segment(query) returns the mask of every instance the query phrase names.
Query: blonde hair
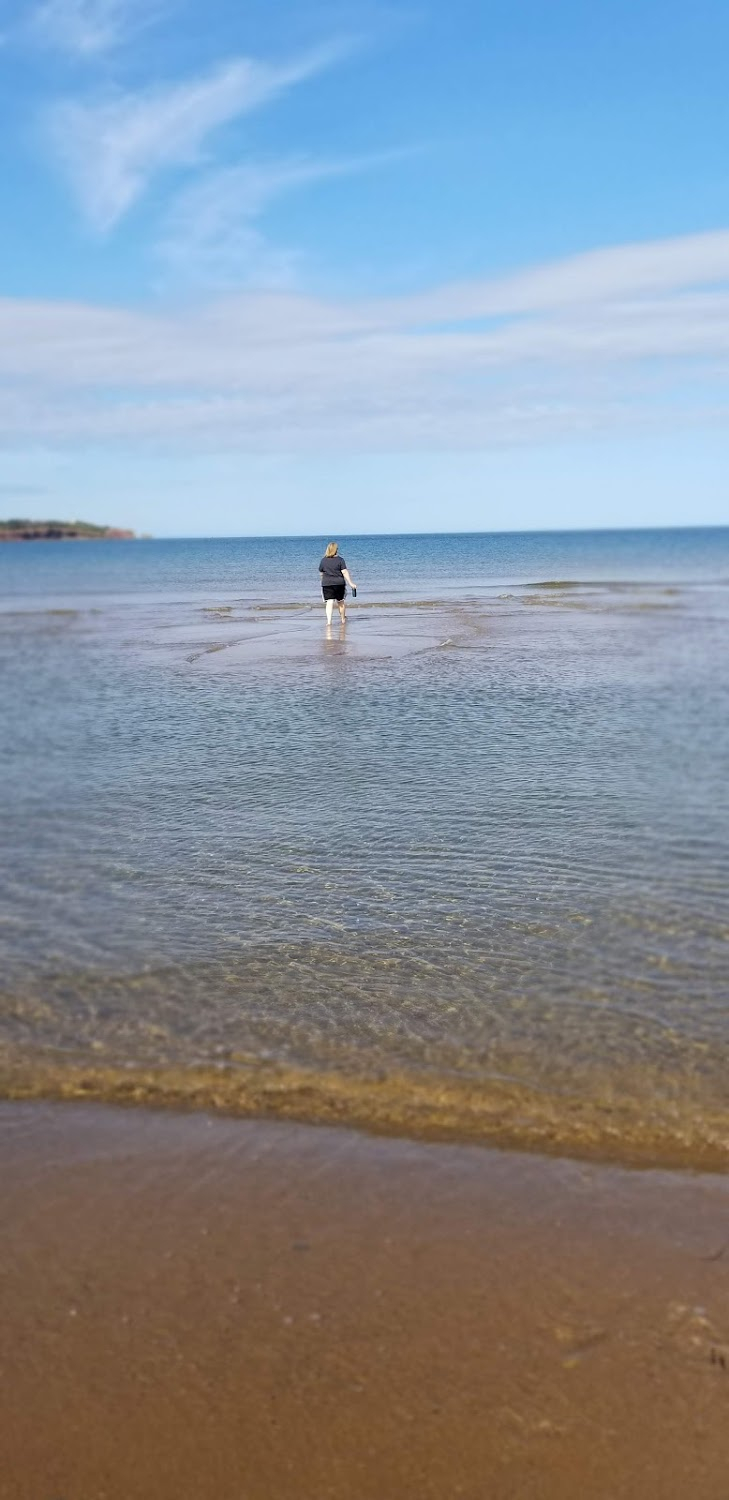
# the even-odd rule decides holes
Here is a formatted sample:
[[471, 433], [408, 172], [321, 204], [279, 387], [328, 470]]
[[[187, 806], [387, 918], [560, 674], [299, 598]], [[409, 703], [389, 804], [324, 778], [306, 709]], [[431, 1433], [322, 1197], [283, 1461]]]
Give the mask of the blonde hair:
[[325, 556], [328, 557], [332, 557], [336, 555], [338, 551], [338, 543], [334, 542], [330, 542], [326, 547]]

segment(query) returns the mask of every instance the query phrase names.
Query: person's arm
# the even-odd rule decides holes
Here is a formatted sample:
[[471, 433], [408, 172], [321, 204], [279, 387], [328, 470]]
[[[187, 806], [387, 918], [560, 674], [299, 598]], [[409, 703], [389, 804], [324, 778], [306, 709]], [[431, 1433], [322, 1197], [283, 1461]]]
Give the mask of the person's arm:
[[342, 575], [345, 581], [352, 589], [357, 588], [350, 574], [348, 569], [346, 567], [342, 569]]

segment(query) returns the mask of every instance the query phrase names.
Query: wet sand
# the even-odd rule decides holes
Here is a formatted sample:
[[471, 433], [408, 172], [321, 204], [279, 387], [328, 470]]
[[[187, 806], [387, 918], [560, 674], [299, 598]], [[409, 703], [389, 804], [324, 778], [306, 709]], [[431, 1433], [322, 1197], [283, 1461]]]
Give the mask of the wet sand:
[[687, 1500], [726, 1500], [729, 1495], [729, 1182], [721, 1176], [639, 1171], [461, 1146], [373, 1138], [355, 1131], [94, 1106], [11, 1103], [0, 1106], [2, 1222], [0, 1256], [4, 1420], [0, 1437], [0, 1495], [6, 1500], [400, 1500]]

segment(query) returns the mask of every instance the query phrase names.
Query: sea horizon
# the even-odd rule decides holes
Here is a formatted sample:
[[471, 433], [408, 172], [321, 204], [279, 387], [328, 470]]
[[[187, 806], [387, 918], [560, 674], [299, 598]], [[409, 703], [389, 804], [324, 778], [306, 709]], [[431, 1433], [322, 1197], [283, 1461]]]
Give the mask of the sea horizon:
[[[632, 534], [638, 532], [654, 533], [696, 531], [729, 531], [729, 521], [725, 523], [675, 523], [667, 525], [639, 524], [634, 526], [538, 527], [445, 529], [416, 531], [364, 531], [342, 532], [341, 534], [351, 540], [378, 537], [415, 538], [420, 537], [463, 536], [569, 535], [574, 534]], [[328, 533], [319, 531], [267, 533], [263, 532], [172, 533], [137, 534], [133, 540], [150, 541], [257, 540], [264, 541], [287, 540], [315, 540]]]
[[0, 1094], [190, 1103], [249, 1114], [274, 1111], [410, 1133], [436, 1133], [626, 1160], [720, 1166], [729, 1163], [729, 987], [726, 982], [729, 789], [724, 742], [729, 708], [724, 666], [729, 609], [729, 527], [534, 533], [396, 534], [338, 538], [358, 588], [346, 625], [326, 629], [317, 573], [320, 543], [309, 538], [155, 539], [142, 549], [37, 542], [0, 553], [0, 647], [6, 690], [2, 750], [6, 858], [0, 879], [3, 1030]]

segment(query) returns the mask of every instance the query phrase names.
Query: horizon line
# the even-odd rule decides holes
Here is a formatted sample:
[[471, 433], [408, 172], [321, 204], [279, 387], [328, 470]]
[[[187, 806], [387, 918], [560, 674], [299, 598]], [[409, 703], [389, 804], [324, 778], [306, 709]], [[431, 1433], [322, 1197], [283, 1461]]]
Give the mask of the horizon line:
[[[561, 535], [628, 534], [639, 533], [729, 530], [729, 520], [725, 522], [650, 524], [641, 524], [617, 526], [516, 528], [494, 530], [480, 529], [451, 529], [420, 531], [340, 531], [339, 535], [352, 539], [457, 536], [472, 536]], [[157, 533], [153, 535], [138, 535], [135, 540], [264, 540], [268, 541], [295, 540], [315, 540], [328, 533], [321, 529], [314, 532], [244, 533]]]

